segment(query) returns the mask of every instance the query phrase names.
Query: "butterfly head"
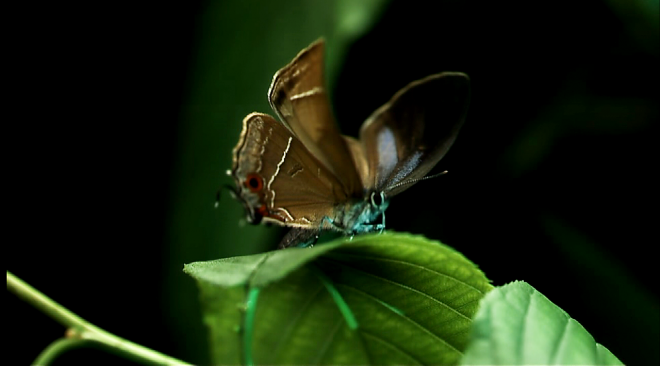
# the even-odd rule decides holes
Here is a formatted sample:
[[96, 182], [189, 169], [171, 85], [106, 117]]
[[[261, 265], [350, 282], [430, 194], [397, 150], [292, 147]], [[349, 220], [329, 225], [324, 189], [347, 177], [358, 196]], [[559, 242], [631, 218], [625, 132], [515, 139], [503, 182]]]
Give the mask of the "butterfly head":
[[[246, 218], [248, 223], [255, 225], [261, 223], [264, 216], [262, 212], [256, 207], [261, 207], [263, 206], [254, 202], [259, 200], [258, 196], [248, 193], [251, 191], [260, 190], [262, 185], [262, 181], [260, 177], [256, 176], [257, 177], [247, 177], [242, 184], [237, 184], [237, 188], [227, 185], [223, 186], [230, 191], [231, 196], [242, 204], [247, 215]], [[232, 175], [231, 170], [226, 173]], [[216, 205], [217, 207], [217, 200]]]
[[384, 213], [389, 205], [389, 201], [384, 192], [373, 191], [365, 196], [365, 199], [342, 211], [342, 214], [337, 217], [336, 224], [344, 229], [344, 233], [348, 235], [354, 235], [379, 231], [384, 230]]
[[366, 232], [381, 231], [385, 229], [385, 211], [389, 205], [389, 201], [386, 196], [384, 191], [379, 191], [377, 192], [372, 192], [369, 196], [369, 208], [368, 213], [365, 218], [367, 220], [366, 223], [369, 228]]
[[373, 192], [369, 195], [369, 199], [370, 207], [371, 211], [378, 216], [385, 211], [389, 204], [389, 200], [386, 199], [385, 193], [383, 191], [379, 192]]

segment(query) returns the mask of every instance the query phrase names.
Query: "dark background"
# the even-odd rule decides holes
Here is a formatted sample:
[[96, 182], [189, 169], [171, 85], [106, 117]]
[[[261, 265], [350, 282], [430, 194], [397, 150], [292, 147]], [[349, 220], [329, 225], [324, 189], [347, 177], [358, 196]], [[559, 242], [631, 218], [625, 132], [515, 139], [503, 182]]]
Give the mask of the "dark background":
[[[7, 269], [92, 323], [127, 339], [192, 363], [209, 363], [194, 281], [181, 272], [184, 263], [269, 250], [278, 240], [280, 229], [239, 225], [242, 207], [224, 194], [218, 210], [212, 210], [216, 188], [231, 181], [225, 176], [243, 116], [253, 111], [270, 112], [265, 95], [273, 73], [319, 36], [326, 37], [329, 75], [337, 120], [346, 134], [355, 136], [364, 119], [408, 82], [442, 70], [463, 71], [472, 77], [472, 100], [468, 119], [454, 146], [435, 170], [450, 170], [448, 175], [418, 184], [393, 199], [387, 214], [389, 229], [422, 234], [455, 247], [483, 269], [496, 286], [524, 279], [567, 312], [626, 364], [658, 363], [659, 309], [654, 275], [657, 215], [655, 170], [658, 112], [658, 5], [613, 0], [559, 1], [553, 4], [401, 0], [358, 6], [348, 1], [319, 5], [303, 1], [270, 2], [253, 0], [242, 2], [188, 2], [175, 6], [101, 7], [34, 7], [21, 13], [12, 44], [8, 73], [12, 83], [7, 124], [17, 131], [8, 133], [11, 188], [6, 192], [12, 205], [6, 256]], [[7, 352], [14, 364], [31, 362], [42, 349], [65, 332], [62, 327], [9, 294], [7, 301]], [[60, 364], [126, 362], [98, 351], [82, 350], [62, 356]]]

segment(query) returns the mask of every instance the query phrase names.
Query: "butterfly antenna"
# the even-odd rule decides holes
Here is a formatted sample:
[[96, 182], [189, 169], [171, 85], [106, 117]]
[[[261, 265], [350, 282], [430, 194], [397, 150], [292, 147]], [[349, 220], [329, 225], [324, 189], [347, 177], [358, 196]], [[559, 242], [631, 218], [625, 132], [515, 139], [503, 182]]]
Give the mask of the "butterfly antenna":
[[385, 192], [390, 191], [401, 186], [412, 184], [416, 183], [420, 181], [435, 178], [446, 174], [449, 172], [446, 170], [440, 173], [415, 179], [413, 179], [397, 183], [397, 184], [388, 187], [383, 191]]
[[216, 198], [214, 206], [217, 209], [219, 206], [221, 195], [222, 189], [224, 188], [228, 190], [229, 190], [232, 197], [236, 199], [238, 197], [239, 197], [237, 190], [233, 187], [229, 185], [224, 185], [216, 191]]

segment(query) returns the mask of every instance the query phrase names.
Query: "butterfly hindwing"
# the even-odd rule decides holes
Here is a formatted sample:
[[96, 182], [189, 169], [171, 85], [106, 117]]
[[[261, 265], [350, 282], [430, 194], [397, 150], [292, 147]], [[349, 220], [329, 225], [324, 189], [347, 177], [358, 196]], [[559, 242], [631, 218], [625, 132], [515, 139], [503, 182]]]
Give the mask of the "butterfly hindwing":
[[335, 203], [348, 200], [348, 195], [331, 172], [312, 155], [295, 135], [282, 124], [267, 114], [252, 113], [243, 120], [243, 130], [238, 144], [234, 150], [234, 161], [231, 173], [236, 183], [238, 196], [246, 208], [251, 222], [265, 221], [288, 226], [318, 229], [322, 223], [323, 216], [333, 216]]
[[392, 99], [373, 113], [363, 125], [360, 131], [360, 140], [364, 147], [369, 173], [363, 184], [369, 190], [386, 191], [389, 197], [393, 196], [409, 187], [409, 185], [396, 185], [403, 182], [423, 178], [448, 151], [465, 119], [469, 101], [469, 78], [464, 73], [447, 72], [439, 74], [435, 74], [409, 84], [394, 95]]

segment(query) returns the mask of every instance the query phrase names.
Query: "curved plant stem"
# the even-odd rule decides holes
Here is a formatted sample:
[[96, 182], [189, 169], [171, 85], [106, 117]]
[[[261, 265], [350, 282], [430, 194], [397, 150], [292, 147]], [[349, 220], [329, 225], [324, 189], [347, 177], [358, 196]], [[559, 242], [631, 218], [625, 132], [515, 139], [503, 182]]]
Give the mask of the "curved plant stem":
[[88, 340], [66, 338], [62, 338], [57, 340], [52, 343], [40, 353], [32, 364], [35, 365], [47, 365], [51, 364], [54, 360], [62, 354], [72, 349], [82, 347], [90, 344], [92, 342]]
[[[95, 342], [108, 348], [112, 351], [137, 362], [148, 364], [167, 364], [188, 365], [190, 364], [126, 340], [108, 332], [88, 322], [57, 303], [7, 271], [7, 289], [19, 297], [58, 322], [68, 328], [67, 335], [69, 339]], [[59, 354], [75, 346], [82, 345], [71, 342], [61, 343], [56, 341], [40, 354], [39, 358], [46, 357], [48, 362]]]

